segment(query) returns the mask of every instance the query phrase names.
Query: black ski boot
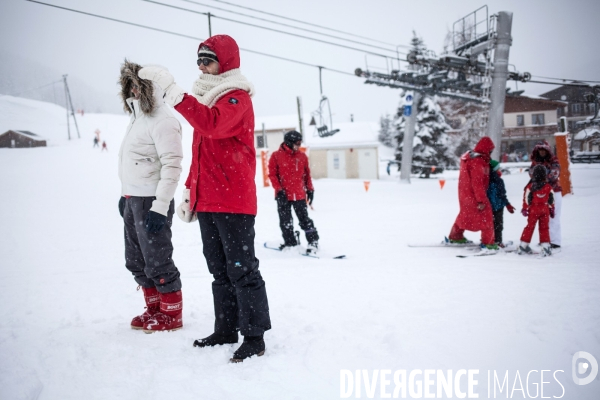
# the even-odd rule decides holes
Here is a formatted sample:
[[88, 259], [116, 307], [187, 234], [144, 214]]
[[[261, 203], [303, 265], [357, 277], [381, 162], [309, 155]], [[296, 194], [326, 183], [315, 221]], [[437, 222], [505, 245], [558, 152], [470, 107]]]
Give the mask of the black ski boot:
[[230, 360], [231, 363], [236, 363], [243, 362], [244, 359], [251, 357], [255, 355], [260, 356], [264, 355], [265, 351], [265, 343], [263, 339], [263, 335], [258, 336], [245, 336], [242, 345], [235, 351], [233, 356]]
[[238, 333], [236, 332], [230, 335], [222, 335], [214, 333], [207, 337], [202, 339], [195, 340], [193, 344], [194, 347], [209, 347], [226, 344], [233, 344], [238, 343]]

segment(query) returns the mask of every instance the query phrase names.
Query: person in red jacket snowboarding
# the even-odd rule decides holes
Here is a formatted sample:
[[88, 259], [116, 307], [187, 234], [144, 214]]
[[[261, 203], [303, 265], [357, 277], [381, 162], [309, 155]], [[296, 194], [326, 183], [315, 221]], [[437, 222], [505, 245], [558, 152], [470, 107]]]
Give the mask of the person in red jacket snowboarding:
[[177, 211], [181, 219], [187, 222], [199, 221], [204, 253], [209, 270], [214, 279], [212, 286], [215, 317], [214, 334], [194, 342], [194, 347], [207, 347], [238, 342], [238, 330], [244, 337], [243, 343], [234, 353], [231, 362], [238, 362], [255, 355], [262, 356], [265, 351], [264, 332], [271, 327], [265, 283], [259, 270], [259, 261], [255, 256], [254, 242], [257, 207], [255, 178], [256, 156], [254, 145], [254, 115], [251, 97], [254, 93], [254, 87], [240, 72], [239, 49], [234, 39], [226, 35], [216, 35], [201, 43], [197, 52], [197, 63], [202, 73], [193, 86], [191, 95], [176, 85], [173, 76], [165, 69], [158, 67], [146, 67], [139, 72], [140, 77], [152, 80], [164, 89], [166, 102], [172, 105], [194, 127], [191, 168], [185, 185], [182, 202]]
[[497, 251], [498, 247], [495, 242], [492, 207], [487, 196], [487, 191], [489, 184], [491, 153], [495, 147], [490, 137], [482, 137], [473, 150], [467, 152], [461, 156], [458, 188], [460, 211], [450, 232], [449, 239], [451, 243], [466, 243], [468, 239], [464, 238], [464, 230], [481, 231], [481, 245], [483, 251]]
[[314, 189], [311, 178], [308, 157], [299, 150], [302, 140], [302, 135], [296, 131], [289, 131], [284, 136], [284, 141], [278, 150], [274, 152], [269, 161], [269, 177], [275, 192], [281, 229], [284, 242], [280, 247], [281, 250], [298, 245], [293, 228], [293, 219], [291, 210], [293, 206], [299, 221], [300, 227], [304, 230], [308, 244], [307, 253], [317, 253], [319, 236], [313, 222], [308, 216], [307, 203], [311, 205], [314, 198]]
[[518, 254], [526, 253], [530, 254], [533, 252], [529, 246], [536, 226], [539, 220], [539, 234], [542, 251], [542, 256], [548, 256], [552, 254], [552, 248], [550, 244], [550, 231], [549, 227], [550, 219], [555, 217], [554, 210], [554, 196], [552, 186], [548, 183], [546, 169], [543, 165], [536, 165], [531, 172], [531, 182], [525, 187], [524, 192], [522, 212], [523, 216], [528, 218], [527, 225], [522, 233], [520, 246], [517, 250]]

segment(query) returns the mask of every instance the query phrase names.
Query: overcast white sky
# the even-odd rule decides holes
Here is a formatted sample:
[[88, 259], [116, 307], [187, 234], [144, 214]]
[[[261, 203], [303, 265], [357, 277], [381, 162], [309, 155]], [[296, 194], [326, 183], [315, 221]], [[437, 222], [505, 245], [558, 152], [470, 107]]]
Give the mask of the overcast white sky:
[[[397, 44], [408, 44], [415, 29], [431, 50], [441, 52], [445, 34], [454, 21], [487, 3], [490, 13], [513, 11], [513, 45], [510, 52], [510, 62], [519, 70], [542, 76], [593, 80], [600, 81], [600, 52], [597, 45], [600, 34], [600, 0], [520, 0], [490, 1], [374, 0], [366, 1], [344, 0], [227, 0], [234, 3]], [[174, 36], [78, 14], [20, 0], [1, 0], [0, 5], [0, 51], [21, 55], [82, 79], [103, 92], [115, 93], [120, 63], [126, 57], [138, 63], [158, 63], [168, 67], [182, 87], [189, 88], [199, 73], [195, 63], [198, 41]], [[319, 98], [318, 69], [242, 52], [241, 71], [256, 85], [255, 112], [261, 116], [296, 113], [296, 96], [302, 96], [305, 113], [317, 109]], [[212, 24], [213, 34], [227, 33], [236, 39], [240, 47], [304, 61], [352, 73], [356, 67], [365, 67], [365, 57], [363, 53], [261, 30], [214, 18]], [[208, 38], [207, 17], [167, 8], [139, 0], [40, 0], [53, 4], [202, 38]], [[330, 99], [335, 121], [348, 121], [352, 113], [357, 121], [376, 121], [382, 114], [395, 112], [399, 90], [365, 85], [361, 78], [323, 71], [324, 92]], [[176, 0], [156, 0], [178, 6], [263, 25], [267, 24], [225, 12]], [[529, 83], [519, 85], [527, 94], [536, 95], [556, 87]], [[210, 0], [197, 0], [206, 4], [276, 20], [275, 18], [250, 12]], [[377, 57], [369, 57], [369, 62], [377, 62]]]

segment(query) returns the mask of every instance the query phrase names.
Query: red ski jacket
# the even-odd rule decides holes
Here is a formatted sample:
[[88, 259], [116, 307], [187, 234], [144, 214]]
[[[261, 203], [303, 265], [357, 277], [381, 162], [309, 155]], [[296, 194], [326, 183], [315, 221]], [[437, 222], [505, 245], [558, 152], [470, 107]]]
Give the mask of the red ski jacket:
[[529, 210], [530, 208], [535, 209], [541, 210], [543, 209], [549, 211], [549, 209], [554, 207], [553, 189], [551, 185], [547, 183], [540, 189], [533, 192], [531, 190], [534, 183], [530, 183], [524, 188], [523, 205], [523, 209]]
[[[461, 156], [458, 189], [460, 211], [455, 223], [462, 229], [473, 231], [479, 231], [493, 224], [493, 217], [492, 208], [487, 195], [487, 189], [489, 185], [490, 163], [490, 153], [495, 146], [489, 137], [483, 137], [472, 151], [467, 152]], [[486, 204], [483, 210], [478, 210], [478, 203]]]
[[[194, 128], [190, 171], [185, 185], [190, 191], [191, 209], [200, 212], [215, 212], [256, 215], [257, 209], [256, 186], [255, 182], [256, 156], [254, 145], [254, 114], [250, 96], [245, 90], [234, 90], [221, 97], [211, 108], [201, 104], [195, 97], [185, 94], [183, 100], [174, 107]], [[239, 50], [234, 40], [225, 35], [217, 35], [202, 43], [208, 45], [216, 54], [219, 59], [222, 73], [239, 67]]]
[[303, 152], [299, 151], [294, 152], [286, 145], [282, 143], [279, 149], [273, 153], [269, 161], [269, 177], [276, 194], [281, 190], [285, 190], [288, 200], [293, 201], [306, 199], [306, 191], [314, 191], [310, 173], [308, 158]]

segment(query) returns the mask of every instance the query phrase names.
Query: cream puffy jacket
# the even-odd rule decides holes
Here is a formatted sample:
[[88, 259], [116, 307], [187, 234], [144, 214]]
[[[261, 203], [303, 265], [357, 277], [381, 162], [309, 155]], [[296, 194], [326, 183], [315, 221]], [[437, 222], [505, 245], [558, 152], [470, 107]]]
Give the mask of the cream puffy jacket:
[[181, 161], [183, 156], [181, 138], [181, 125], [164, 102], [162, 98], [163, 92], [157, 85], [153, 85], [153, 111], [147, 114], [142, 111], [140, 101], [133, 98], [126, 99], [126, 103], [131, 111], [131, 119], [121, 146], [119, 154], [119, 177], [122, 183], [121, 196], [155, 197], [151, 210], [163, 215], [167, 215], [170, 202], [173, 198], [181, 173]]

